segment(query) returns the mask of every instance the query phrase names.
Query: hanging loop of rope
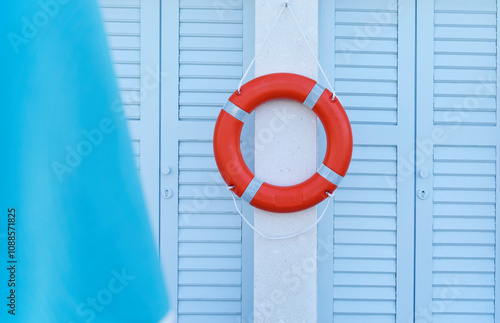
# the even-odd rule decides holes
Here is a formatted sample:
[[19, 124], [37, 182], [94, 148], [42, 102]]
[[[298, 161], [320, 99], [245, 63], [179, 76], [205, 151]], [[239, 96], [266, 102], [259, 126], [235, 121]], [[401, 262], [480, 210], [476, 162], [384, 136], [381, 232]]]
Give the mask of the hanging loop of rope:
[[263, 40], [262, 44], [255, 54], [253, 58], [245, 72], [239, 82], [238, 89], [238, 93], [241, 93], [241, 88], [244, 80], [248, 74], [250, 70], [255, 63], [256, 58], [264, 47], [267, 42], [269, 37], [283, 14], [285, 8], [288, 8], [300, 32], [317, 64], [321, 72], [327, 83], [329, 88], [333, 95], [331, 100], [334, 100], [336, 96], [334, 89], [329, 80], [320, 63], [318, 58], [315, 53], [306, 35], [295, 14], [289, 1], [285, 1], [271, 27], [266, 35]]
[[234, 205], [237, 211], [240, 216], [251, 229], [262, 237], [268, 240], [282, 240], [292, 238], [303, 234], [307, 232], [313, 228], [319, 223], [326, 213], [329, 206], [331, 200], [334, 196], [334, 193], [329, 192], [325, 192], [328, 196], [327, 203], [324, 208], [320, 216], [315, 222], [306, 228], [298, 232], [292, 234], [280, 236], [269, 236], [263, 233], [252, 225], [242, 213], [239, 208], [237, 204], [235, 195], [232, 190], [235, 186], [227, 186], [228, 191], [230, 192], [233, 200]]
[[283, 13], [285, 8], [289, 5], [285, 3], [280, 10], [277, 16], [268, 32], [264, 38], [262, 45], [260, 47], [255, 54], [252, 60], [247, 69], [240, 80], [238, 88], [238, 93], [241, 93], [241, 87], [243, 83], [243, 81], [249, 72], [252, 66], [254, 65], [256, 58], [259, 54], [267, 42], [268, 39], [275, 27], [277, 23], [280, 19]]

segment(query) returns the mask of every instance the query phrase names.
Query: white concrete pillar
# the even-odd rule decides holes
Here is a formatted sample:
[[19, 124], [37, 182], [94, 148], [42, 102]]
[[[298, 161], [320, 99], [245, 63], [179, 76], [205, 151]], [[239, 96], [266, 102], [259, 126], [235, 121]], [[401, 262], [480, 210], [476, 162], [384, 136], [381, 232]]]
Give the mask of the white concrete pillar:
[[[300, 236], [284, 240], [267, 240], [255, 233], [254, 254], [254, 322], [270, 322], [274, 323], [303, 322], [317, 322], [317, 232], [315, 228]], [[255, 130], [256, 140], [255, 163], [256, 176], [265, 182], [283, 186], [296, 184], [305, 180], [316, 172], [317, 164], [317, 126], [315, 114], [301, 104], [290, 101], [279, 100], [267, 103], [255, 111]], [[257, 58], [255, 64], [255, 76], [277, 72], [288, 72], [301, 74], [314, 79], [318, 78], [318, 70], [314, 58], [287, 8], [283, 16]], [[285, 214], [271, 213], [256, 209], [254, 216], [255, 226], [267, 235], [284, 235], [300, 231], [314, 222], [317, 216], [316, 207], [304, 211]], [[290, 3], [317, 56], [318, 32], [318, 0], [292, 0]], [[283, 0], [255, 0], [255, 44], [258, 51], [284, 2]]]

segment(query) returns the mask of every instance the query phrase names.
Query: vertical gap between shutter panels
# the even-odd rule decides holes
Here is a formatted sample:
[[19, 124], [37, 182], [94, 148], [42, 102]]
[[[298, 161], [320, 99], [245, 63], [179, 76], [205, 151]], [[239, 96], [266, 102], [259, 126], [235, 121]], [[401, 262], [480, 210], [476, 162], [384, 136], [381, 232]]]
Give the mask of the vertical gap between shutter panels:
[[[414, 28], [415, 32], [414, 37], [415, 58], [414, 62], [415, 66], [414, 75], [414, 120], [415, 124], [414, 129], [414, 152], [418, 148], [416, 147], [417, 129], [417, 97], [418, 99], [417, 90], [417, 73], [418, 69], [417, 62], [417, 34], [418, 30], [417, 1], [415, 1], [415, 5], [414, 10], [415, 18], [414, 16], [415, 24]], [[417, 234], [416, 230], [417, 228], [416, 217], [416, 194], [414, 194], [414, 220], [414, 230], [413, 253], [413, 317], [413, 321], [415, 321], [416, 287], [416, 245]], [[416, 169], [414, 171], [414, 193], [416, 193], [417, 186]], [[416, 165], [416, 159], [417, 157], [415, 153], [414, 165]]]

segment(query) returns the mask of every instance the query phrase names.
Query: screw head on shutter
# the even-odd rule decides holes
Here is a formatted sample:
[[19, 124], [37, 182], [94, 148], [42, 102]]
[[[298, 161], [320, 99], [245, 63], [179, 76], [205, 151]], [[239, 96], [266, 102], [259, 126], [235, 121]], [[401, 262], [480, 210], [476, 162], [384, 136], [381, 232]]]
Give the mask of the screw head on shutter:
[[420, 170], [419, 174], [421, 178], [427, 178], [429, 175], [429, 173], [427, 169], [424, 169]]

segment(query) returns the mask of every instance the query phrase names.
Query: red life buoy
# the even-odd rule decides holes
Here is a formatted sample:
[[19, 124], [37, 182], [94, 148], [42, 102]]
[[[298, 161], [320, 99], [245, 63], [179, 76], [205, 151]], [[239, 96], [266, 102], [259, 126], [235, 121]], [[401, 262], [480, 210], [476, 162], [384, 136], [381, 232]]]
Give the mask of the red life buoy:
[[[237, 196], [241, 197], [253, 206], [267, 211], [284, 213], [303, 210], [318, 204], [327, 197], [327, 192], [333, 193], [347, 172], [351, 158], [353, 145], [351, 127], [347, 116], [337, 97], [332, 100], [333, 94], [313, 80], [302, 75], [287, 73], [276, 73], [262, 76], [254, 79], [242, 86], [241, 92], [235, 91], [231, 96], [220, 112], [215, 126], [213, 142], [215, 159], [219, 170], [227, 185], [234, 186], [232, 190]], [[240, 142], [241, 132], [245, 118], [255, 109], [263, 103], [276, 99], [290, 99], [301, 103], [310, 108], [318, 116], [324, 127], [327, 139], [327, 148], [323, 163], [315, 174], [303, 182], [292, 186], [278, 186], [269, 184], [258, 180], [245, 163], [241, 153]]]

